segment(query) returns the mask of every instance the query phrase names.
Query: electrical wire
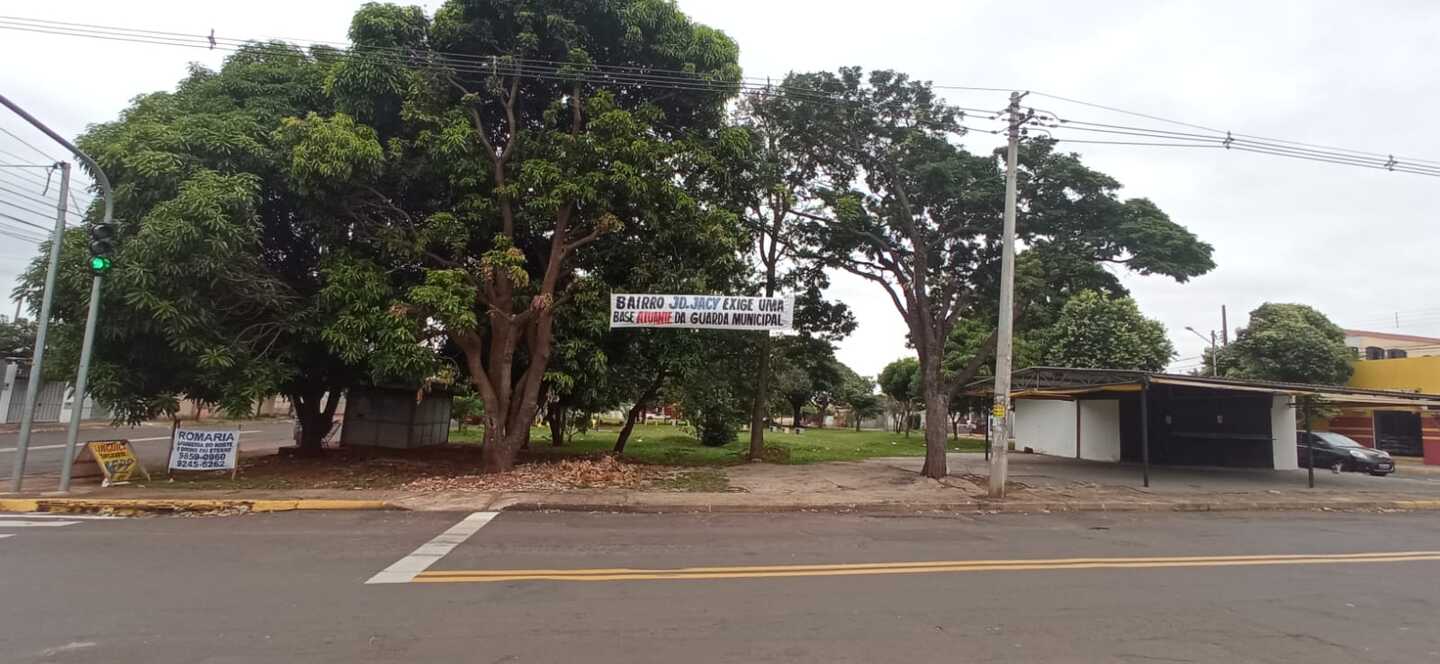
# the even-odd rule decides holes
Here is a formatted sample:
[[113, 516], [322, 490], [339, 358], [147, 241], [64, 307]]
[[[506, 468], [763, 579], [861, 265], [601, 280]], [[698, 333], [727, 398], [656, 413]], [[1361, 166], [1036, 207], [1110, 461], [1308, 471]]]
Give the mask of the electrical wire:
[[[49, 205], [55, 205], [57, 201], [29, 194], [0, 185], [0, 191], [8, 192], [10, 194], [23, 197], [31, 201]], [[84, 213], [71, 207], [67, 204], [65, 208], [68, 213], [83, 217]]]
[[[807, 88], [774, 83], [753, 77], [719, 78], [687, 70], [511, 58], [394, 47], [373, 47], [346, 45], [335, 42], [311, 42], [338, 48], [331, 57], [352, 60], [382, 61], [386, 58], [401, 60], [392, 64], [413, 68], [442, 68], [456, 74], [507, 75], [540, 80], [609, 85], [630, 85], [722, 94], [781, 92], [801, 101], [850, 105], [867, 103], [862, 99], [842, 97]], [[1041, 108], [1039, 130], [1062, 142], [1167, 147], [1217, 146], [1254, 153], [1422, 175], [1440, 176], [1440, 160], [1400, 158], [1385, 154], [1228, 132], [1210, 127], [1035, 90], [1037, 96], [1211, 133], [1207, 135], [1064, 118]], [[204, 35], [0, 16], [0, 29], [216, 50], [298, 53], [300, 48], [287, 43], [266, 43]], [[1054, 134], [1061, 128], [1153, 139], [1157, 141], [1089, 141]], [[985, 92], [1009, 92], [1003, 88], [933, 84], [934, 89]], [[975, 107], [954, 107], [995, 119], [997, 112]], [[1000, 133], [995, 131], [965, 127], [973, 131]]]
[[19, 135], [0, 125], [0, 132], [10, 136], [23, 145], [47, 159], [53, 161], [58, 161], [50, 155], [27, 141]]
[[27, 229], [11, 225], [4, 218], [0, 218], [0, 231], [4, 231], [13, 237], [34, 241], [40, 241], [47, 238], [46, 237]]
[[[18, 209], [34, 214], [43, 219], [50, 215], [44, 212], [35, 210], [35, 209], [20, 205], [14, 202], [3, 199], [0, 199], [0, 204], [6, 205]], [[44, 229], [42, 226], [36, 226], [38, 227]]]

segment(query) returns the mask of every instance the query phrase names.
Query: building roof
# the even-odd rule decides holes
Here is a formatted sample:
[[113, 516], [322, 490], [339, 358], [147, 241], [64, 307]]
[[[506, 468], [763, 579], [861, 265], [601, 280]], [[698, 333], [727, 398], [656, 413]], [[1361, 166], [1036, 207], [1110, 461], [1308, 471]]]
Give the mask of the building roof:
[[[1016, 398], [1048, 398], [1071, 399], [1079, 395], [1106, 392], [1135, 392], [1147, 385], [1173, 385], [1225, 391], [1254, 392], [1290, 395], [1314, 395], [1326, 402], [1338, 405], [1372, 406], [1381, 405], [1440, 408], [1440, 395], [1386, 390], [1374, 390], [1324, 385], [1197, 376], [1122, 370], [1042, 367], [1032, 367], [1012, 373], [1011, 397]], [[966, 394], [993, 394], [993, 378], [971, 382], [965, 389]]]
[[1370, 337], [1400, 341], [1406, 341], [1435, 344], [1440, 344], [1440, 338], [1400, 334], [1393, 333], [1350, 329], [1345, 329], [1344, 332], [1347, 336], [1359, 336]]

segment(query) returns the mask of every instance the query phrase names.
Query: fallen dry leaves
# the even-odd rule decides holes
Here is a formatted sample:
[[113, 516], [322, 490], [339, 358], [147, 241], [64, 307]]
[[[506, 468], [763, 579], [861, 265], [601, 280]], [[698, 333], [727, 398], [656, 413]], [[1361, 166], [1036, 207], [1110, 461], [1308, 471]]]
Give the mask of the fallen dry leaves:
[[553, 491], [580, 488], [640, 488], [649, 482], [672, 474], [671, 469], [624, 463], [609, 456], [596, 459], [569, 459], [553, 462], [530, 463], [518, 466], [510, 472], [496, 475], [467, 474], [450, 476], [433, 476], [419, 478], [402, 485], [403, 489], [426, 493], [517, 491]]

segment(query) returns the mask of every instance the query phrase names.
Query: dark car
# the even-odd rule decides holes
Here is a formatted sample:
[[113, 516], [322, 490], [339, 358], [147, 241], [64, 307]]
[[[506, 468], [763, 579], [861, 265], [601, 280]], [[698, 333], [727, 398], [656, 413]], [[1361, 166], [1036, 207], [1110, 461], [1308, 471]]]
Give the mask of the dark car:
[[1355, 441], [1343, 435], [1331, 432], [1314, 432], [1308, 435], [1301, 431], [1297, 436], [1297, 451], [1300, 468], [1309, 467], [1310, 450], [1313, 449], [1314, 465], [1318, 468], [1330, 468], [1336, 471], [1367, 472], [1373, 475], [1382, 476], [1395, 472], [1395, 466], [1393, 460], [1388, 452], [1366, 448]]

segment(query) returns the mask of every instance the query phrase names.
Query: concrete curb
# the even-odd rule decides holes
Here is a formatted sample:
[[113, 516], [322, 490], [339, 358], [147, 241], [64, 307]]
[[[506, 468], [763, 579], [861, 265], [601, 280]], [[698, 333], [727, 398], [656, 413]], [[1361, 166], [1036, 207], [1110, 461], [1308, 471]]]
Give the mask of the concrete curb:
[[23, 499], [0, 499], [0, 512], [43, 513], [165, 514], [231, 512], [275, 512], [309, 510], [379, 510], [402, 509], [388, 502], [379, 500], [316, 499], [100, 499], [76, 498], [27, 498]]
[[1233, 501], [1229, 502], [1097, 502], [965, 501], [949, 503], [884, 503], [816, 504], [795, 503], [751, 505], [721, 504], [668, 504], [523, 501], [508, 502], [502, 499], [492, 509], [507, 511], [603, 512], [648, 514], [669, 513], [706, 513], [727, 514], [783, 513], [900, 514], [949, 513], [1162, 512], [1325, 511], [1440, 510], [1440, 500], [1399, 500], [1355, 501], [1342, 503]]
[[344, 499], [197, 499], [175, 498], [145, 499], [35, 498], [0, 499], [0, 512], [35, 513], [95, 513], [137, 515], [150, 514], [258, 513], [317, 510], [375, 510], [456, 511], [479, 510], [530, 512], [598, 512], [651, 514], [674, 513], [751, 514], [772, 513], [903, 514], [949, 513], [1187, 512], [1310, 511], [1413, 511], [1440, 510], [1440, 499], [1343, 501], [1317, 503], [1312, 501], [1138, 502], [1075, 501], [1067, 502], [974, 500], [930, 503], [809, 503], [801, 502], [752, 504], [688, 502], [662, 503], [535, 499], [528, 496], [502, 496], [473, 505], [442, 503], [432, 508], [382, 500]]

